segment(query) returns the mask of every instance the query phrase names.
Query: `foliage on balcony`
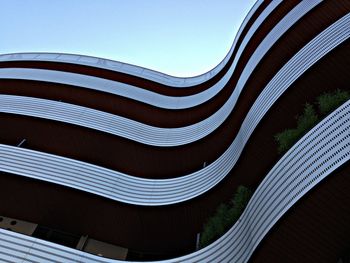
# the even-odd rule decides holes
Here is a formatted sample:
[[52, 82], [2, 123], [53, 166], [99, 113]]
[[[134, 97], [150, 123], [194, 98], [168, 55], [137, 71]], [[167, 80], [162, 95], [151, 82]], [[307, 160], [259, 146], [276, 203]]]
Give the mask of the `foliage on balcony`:
[[291, 129], [287, 129], [275, 135], [274, 137], [278, 145], [278, 153], [284, 153], [290, 149], [295, 143], [311, 129], [326, 116], [332, 112], [341, 105], [345, 102], [350, 99], [350, 91], [338, 90], [332, 92], [328, 92], [321, 95], [316, 98], [316, 102], [313, 104], [306, 103], [302, 115], [296, 117], [297, 123], [296, 128]]
[[228, 203], [220, 204], [213, 216], [209, 218], [207, 222], [204, 226], [203, 230], [200, 236], [200, 247], [204, 247], [208, 245], [213, 242], [224, 234], [239, 218], [249, 201], [252, 195], [252, 191], [246, 187], [243, 186], [239, 186], [232, 200]]

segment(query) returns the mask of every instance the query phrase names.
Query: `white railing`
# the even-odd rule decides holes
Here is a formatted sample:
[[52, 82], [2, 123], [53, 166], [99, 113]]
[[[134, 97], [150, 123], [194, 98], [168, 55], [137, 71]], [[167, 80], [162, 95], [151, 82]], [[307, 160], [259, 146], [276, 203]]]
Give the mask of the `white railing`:
[[[235, 37], [235, 39], [229, 51], [223, 60], [215, 67], [211, 70], [203, 74], [197, 76], [185, 78], [172, 76], [159, 72], [145, 68], [121, 62], [89, 56], [81, 55], [58, 53], [46, 53], [42, 52], [30, 53], [24, 53], [4, 54], [0, 55], [0, 61], [39, 61], [62, 62], [71, 63], [95, 67], [124, 73], [158, 82], [165, 85], [177, 87], [187, 87], [200, 84], [211, 78], [221, 71], [230, 58], [234, 49], [235, 48], [243, 30], [255, 12], [263, 2], [263, 0], [258, 0], [252, 7], [243, 21]], [[258, 27], [254, 24], [247, 34], [252, 35]]]
[[[201, 139], [208, 135], [216, 129], [225, 121], [232, 111], [239, 97], [245, 83], [241, 81], [239, 86], [236, 87], [230, 97], [219, 110], [209, 117], [195, 124], [177, 128], [164, 128], [156, 127], [141, 123], [134, 120], [79, 106], [40, 99], [3, 96], [2, 99], [3, 103], [0, 106], [0, 110], [3, 112], [19, 114], [66, 122], [113, 134], [141, 143], [154, 146], [169, 147], [187, 144]], [[270, 44], [275, 43], [271, 39], [275, 40], [301, 17], [319, 2], [311, 0], [311, 3], [304, 1], [290, 12], [270, 33], [261, 44], [265, 49], [264, 53], [258, 48], [252, 57], [254, 60], [254, 66], [260, 60]], [[288, 75], [292, 72], [286, 72], [284, 77], [286, 82], [288, 82]], [[265, 104], [262, 98], [257, 103]], [[252, 63], [248, 62], [248, 68], [251, 69]], [[245, 70], [241, 78], [246, 78]], [[271, 104], [265, 107], [266, 110], [272, 105]], [[325, 43], [317, 43], [322, 46]]]
[[[184, 109], [200, 105], [205, 102], [214, 97], [217, 93], [223, 89], [229, 80], [248, 41], [243, 41], [228, 72], [216, 83], [208, 89], [193, 95], [178, 97], [164, 95], [151, 91], [124, 83], [92, 76], [80, 74], [61, 71], [41, 69], [19, 68], [0, 68], [0, 79], [18, 79], [42, 81], [71, 85], [80, 88], [85, 88], [100, 91], [124, 97], [160, 108], [169, 109]], [[320, 2], [320, 0], [306, 0], [300, 4], [295, 8], [283, 19], [277, 25], [268, 35], [263, 42], [269, 44], [259, 46], [256, 52], [265, 54], [268, 50], [278, 39], [282, 34], [286, 31], [302, 16]], [[265, 19], [279, 4], [281, 0], [271, 2], [269, 7], [265, 9], [261, 16]], [[261, 61], [256, 60], [252, 63], [256, 65]], [[263, 23], [261, 19], [255, 23]], [[250, 29], [255, 29], [255, 26]], [[241, 91], [242, 87], [238, 89]]]
[[226, 176], [234, 166], [250, 136], [270, 107], [285, 90], [307, 70], [325, 55], [341, 43], [350, 37], [350, 15], [349, 13], [322, 32], [295, 55], [274, 77], [259, 96], [248, 113], [235, 139], [225, 152], [216, 160], [204, 168], [188, 175], [171, 179], [142, 179], [98, 166], [83, 162], [50, 154], [0, 144], [0, 170], [20, 175], [47, 181], [71, 187], [99, 195], [122, 202], [139, 205], [152, 206], [173, 204], [185, 201], [200, 195], [212, 188]]
[[[309, 132], [290, 149], [272, 169], [258, 187], [238, 221], [228, 232], [215, 242], [200, 250], [185, 256], [157, 262], [238, 262], [247, 262], [255, 249], [267, 233], [284, 214], [301, 198], [310, 190], [339, 167], [349, 161], [350, 157], [350, 101], [348, 101], [321, 122]], [[111, 263], [118, 262], [126, 262], [96, 256], [83, 252], [24, 235], [0, 229], [0, 255], [2, 259], [11, 262], [52, 262], [56, 261], [63, 262], [107, 262]]]

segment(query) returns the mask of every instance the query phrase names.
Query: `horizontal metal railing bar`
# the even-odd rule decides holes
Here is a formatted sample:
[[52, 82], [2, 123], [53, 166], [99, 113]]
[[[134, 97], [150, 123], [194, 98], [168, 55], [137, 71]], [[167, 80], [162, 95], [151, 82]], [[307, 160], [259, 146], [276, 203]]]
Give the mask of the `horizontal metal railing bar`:
[[[260, 106], [265, 102], [269, 101], [269, 105], [280, 95], [302, 74], [322, 57], [350, 36], [350, 13], [336, 22], [321, 33], [293, 57], [270, 82], [259, 96], [246, 117], [237, 136], [225, 152], [216, 160], [204, 168], [188, 175], [176, 178], [159, 180], [153, 179], [142, 179], [91, 164], [49, 154], [5, 145], [0, 145], [0, 166], [3, 171], [57, 183], [83, 190], [115, 200], [132, 204], [151, 206], [166, 205], [185, 201], [195, 197], [211, 189], [227, 175], [234, 166], [250, 136], [268, 109]], [[309, 52], [317, 47], [318, 52]], [[55, 177], [51, 176], [55, 171]], [[113, 187], [107, 183], [113, 183]], [[291, 70], [295, 74], [290, 74]], [[114, 189], [118, 189], [117, 193]]]
[[[336, 169], [350, 160], [350, 99], [318, 124], [294, 145], [271, 170], [258, 187], [238, 221], [225, 235], [210, 245], [193, 253], [181, 257], [157, 262], [247, 262], [250, 256], [266, 234], [283, 215], [302, 197]], [[16, 258], [22, 262], [28, 262], [27, 260], [51, 262], [56, 258], [60, 258], [60, 262], [110, 262], [126, 262], [96, 256], [80, 251], [24, 235], [0, 229], [0, 255], [12, 260]]]
[[[239, 38], [240, 38], [243, 30], [255, 12], [263, 2], [263, 0], [258, 0], [252, 7], [243, 21], [235, 37], [233, 44], [225, 57], [218, 65], [211, 70], [203, 74], [192, 77], [176, 77], [142, 67], [121, 62], [89, 56], [60, 53], [47, 53], [43, 52], [37, 53], [24, 53], [4, 54], [0, 55], [0, 61], [19, 61], [23, 60], [42, 61], [65, 62], [89, 66], [121, 72], [158, 82], [165, 85], [177, 87], [186, 87], [201, 84], [214, 76], [224, 68], [231, 56]], [[244, 39], [249, 39], [253, 34], [261, 22], [259, 23], [254, 23]]]
[[[77, 87], [91, 89], [109, 93], [124, 97], [160, 108], [176, 110], [177, 109], [185, 109], [197, 106], [211, 99], [223, 89], [231, 77], [243, 51], [245, 46], [241, 46], [228, 72], [216, 83], [208, 89], [194, 95], [178, 97], [168, 96], [134, 86], [128, 84], [96, 77], [74, 73], [64, 72], [53, 70], [22, 68], [0, 68], [0, 79], [21, 79], [43, 81], [71, 85]], [[321, 2], [321, 0], [307, 0], [300, 3], [294, 8], [280, 21], [276, 25], [267, 35], [254, 52], [245, 68], [235, 89], [239, 92], [235, 96], [239, 96], [243, 88], [245, 83], [255, 67], [257, 66], [263, 57], [282, 35], [300, 19], [304, 15]], [[279, 5], [281, 0], [271, 2], [271, 8], [267, 8], [261, 15], [265, 17]]]
[[[225, 121], [232, 111], [237, 101], [241, 91], [241, 88], [236, 88], [227, 101], [219, 110], [209, 117], [197, 123], [188, 126], [176, 128], [165, 128], [155, 127], [126, 118], [108, 113], [71, 104], [40, 99], [31, 98], [11, 97], [2, 94], [3, 101], [0, 105], [2, 112], [18, 114], [66, 122], [72, 124], [78, 125], [119, 136], [144, 144], [162, 147], [170, 147], [188, 144], [201, 139], [213, 132], [216, 129]], [[299, 5], [288, 14], [285, 18], [287, 22], [281, 21], [275, 28], [278, 36], [293, 24], [306, 12], [316, 5], [316, 1], [309, 4], [305, 1], [302, 6]], [[253, 55], [252, 60], [259, 61], [266, 52], [258, 52]], [[249, 74], [242, 74], [245, 81], [241, 83], [242, 88], [247, 79]], [[269, 100], [270, 106], [276, 100]], [[11, 99], [13, 100], [6, 103], [5, 99]], [[275, 35], [272, 30], [270, 35]]]

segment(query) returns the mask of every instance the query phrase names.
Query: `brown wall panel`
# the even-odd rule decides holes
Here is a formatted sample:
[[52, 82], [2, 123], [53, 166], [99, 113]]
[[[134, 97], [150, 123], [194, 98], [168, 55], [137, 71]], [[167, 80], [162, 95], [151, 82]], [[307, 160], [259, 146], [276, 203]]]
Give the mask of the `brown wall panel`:
[[6, 94], [16, 94], [26, 96], [33, 96], [43, 98], [52, 99], [85, 106], [109, 112], [155, 126], [162, 127], [181, 127], [195, 123], [208, 117], [218, 110], [226, 101], [232, 92], [241, 72], [251, 53], [269, 31], [282, 16], [294, 6], [285, 2], [276, 10], [272, 14], [262, 26], [261, 30], [253, 36], [247, 47], [249, 54], [243, 55], [238, 64], [237, 69], [224, 89], [206, 103], [188, 109], [176, 110], [170, 110], [154, 107], [146, 104], [122, 97], [86, 89], [76, 88], [65, 85], [33, 81], [17, 80], [0, 80], [0, 92]]
[[[313, 37], [315, 32], [322, 31], [327, 25], [325, 21], [316, 26], [312, 27], [308, 31], [304, 29], [303, 22], [296, 25], [294, 29], [289, 32], [289, 36], [296, 41], [288, 41], [287, 36], [280, 44], [273, 47], [271, 51], [274, 56], [270, 55], [259, 66], [250, 79], [235, 109], [227, 120], [215, 131], [205, 138], [188, 145], [170, 148], [153, 147], [139, 144], [125, 139], [70, 125], [64, 125], [50, 121], [40, 121], [36, 119], [16, 116], [16, 120], [10, 116], [2, 118], [2, 125], [6, 125], [7, 129], [1, 131], [1, 140], [6, 143], [19, 140], [23, 137], [28, 139], [28, 147], [91, 162], [141, 177], [158, 178], [166, 178], [180, 176], [198, 170], [205, 162], [210, 163], [217, 159], [226, 149], [237, 133], [243, 120], [255, 99], [271, 78], [271, 72], [276, 72], [288, 58], [294, 54]], [[336, 9], [331, 2], [327, 2], [305, 18], [305, 24], [307, 25], [316, 19], [320, 20], [329, 11], [329, 17], [322, 19], [331, 23], [347, 12], [350, 5], [340, 4]], [[337, 58], [337, 68], [344, 68], [349, 63], [347, 55], [341, 58]], [[346, 83], [349, 78], [345, 75], [337, 78], [339, 82]], [[301, 87], [300, 91], [303, 96], [311, 96]], [[306, 34], [302, 37], [297, 33], [301, 31]], [[313, 94], [313, 88], [307, 91]], [[314, 80], [315, 85], [319, 85], [317, 80]], [[332, 13], [328, 10], [337, 9]], [[25, 129], [28, 125], [32, 129]], [[284, 119], [283, 113], [280, 118]], [[270, 118], [268, 113], [266, 118]]]
[[[301, 112], [306, 102], [312, 102], [321, 92], [347, 87], [349, 83], [348, 67], [350, 60], [349, 40], [322, 59], [302, 76], [272, 107], [252, 135], [238, 162], [229, 175], [216, 187], [202, 196], [180, 204], [162, 207], [142, 207], [123, 204], [80, 191], [48, 183], [7, 174], [0, 173], [0, 198], [7, 201], [0, 204], [0, 214], [7, 216], [30, 221], [78, 234], [87, 234], [92, 237], [136, 250], [151, 253], [180, 254], [193, 250], [196, 233], [200, 231], [205, 220], [215, 209], [219, 203], [230, 198], [239, 184], [255, 188], [279, 158], [273, 136], [285, 128], [294, 126], [295, 116]], [[130, 141], [72, 126], [53, 122], [4, 114], [0, 114], [0, 126], [5, 128], [0, 130], [1, 143], [16, 144], [24, 137], [29, 138], [28, 147], [84, 160], [136, 175], [158, 178], [176, 176], [181, 173], [198, 169], [204, 161], [212, 161], [225, 149], [239, 127], [238, 116], [242, 118], [261, 89], [271, 77], [300, 46], [311, 38], [313, 34], [349, 11], [349, 4], [345, 1], [325, 1], [312, 12], [270, 51], [256, 70], [247, 84], [247, 88], [242, 95], [236, 110], [220, 129], [205, 139], [193, 144], [190, 148], [155, 149], [137, 144]], [[336, 260], [349, 240], [349, 215], [348, 206], [350, 197], [347, 190], [350, 182], [348, 174], [350, 166], [346, 165], [323, 182], [294, 207], [273, 229], [252, 259], [253, 262], [327, 262]], [[130, 109], [130, 104], [124, 103], [125, 110]], [[178, 156], [175, 163], [173, 156]], [[220, 143], [213, 138], [219, 139]]]
[[10, 67], [28, 68], [49, 69], [62, 71], [83, 74], [114, 80], [133, 85], [165, 95], [174, 96], [180, 96], [191, 95], [204, 90], [210, 87], [220, 80], [222, 76], [226, 73], [231, 64], [238, 49], [247, 32], [260, 14], [267, 7], [271, 0], [267, 0], [262, 3], [247, 23], [241, 34], [228, 63], [220, 72], [211, 79], [201, 84], [186, 88], [179, 88], [169, 87], [165, 85], [162, 85], [156, 82], [119, 72], [89, 66], [79, 65], [68, 63], [33, 61], [16, 61], [0, 62], [0, 68], [12, 68]]
[[[0, 185], [4, 186], [0, 193], [0, 197], [9, 201], [1, 204], [0, 211], [3, 215], [40, 223], [46, 225], [68, 231], [77, 232], [84, 234], [88, 233], [90, 236], [136, 250], [151, 252], [176, 253], [183, 253], [193, 248], [196, 233], [200, 230], [207, 217], [213, 212], [219, 203], [232, 197], [234, 190], [241, 184], [254, 188], [256, 187], [278, 159], [273, 135], [295, 122], [295, 115], [301, 112], [306, 101], [313, 101], [315, 97], [324, 91], [346, 86], [349, 82], [346, 65], [348, 65], [350, 57], [349, 42], [340, 46], [303, 75], [281, 99], [272, 107], [268, 117], [264, 118], [254, 133], [237, 164], [228, 176], [216, 187], [202, 196], [180, 204], [162, 207], [142, 207], [123, 204], [75, 190], [43, 182], [27, 179], [17, 176], [2, 175]], [[99, 215], [103, 215], [103, 224], [96, 224]]]
[[350, 164], [349, 162], [328, 177], [308, 193], [289, 210], [271, 230], [259, 246], [250, 260], [250, 262], [315, 262], [320, 263], [325, 262], [338, 262], [341, 256], [345, 254], [349, 256], [350, 240], [350, 176]]

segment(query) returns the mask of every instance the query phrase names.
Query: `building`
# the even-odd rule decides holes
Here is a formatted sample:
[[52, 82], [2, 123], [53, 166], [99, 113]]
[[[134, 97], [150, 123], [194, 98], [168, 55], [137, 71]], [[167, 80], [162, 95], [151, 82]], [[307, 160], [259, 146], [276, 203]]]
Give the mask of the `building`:
[[[1, 199], [0, 213], [2, 217], [1, 230], [0, 257], [11, 262], [26, 259], [41, 262], [55, 259], [65, 262], [115, 262], [83, 251], [107, 256], [118, 245], [118, 257], [133, 260], [174, 258], [173, 261], [245, 262], [302, 261], [328, 262], [343, 257], [349, 243], [349, 194], [346, 187], [350, 184], [349, 171], [349, 104], [335, 112], [285, 156], [278, 155], [274, 135], [292, 124], [305, 105], [324, 92], [346, 87], [350, 80], [348, 74], [350, 25], [349, 2], [306, 0], [302, 1], [258, 1], [246, 18], [228, 55], [215, 69], [198, 77], [182, 79], [121, 63], [95, 58], [63, 54], [13, 54], [0, 56], [1, 127], [0, 138]], [[241, 219], [225, 236], [206, 248], [194, 253], [197, 235], [208, 217], [220, 203], [231, 198], [234, 189], [242, 184], [257, 190]]]

